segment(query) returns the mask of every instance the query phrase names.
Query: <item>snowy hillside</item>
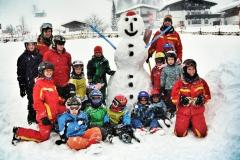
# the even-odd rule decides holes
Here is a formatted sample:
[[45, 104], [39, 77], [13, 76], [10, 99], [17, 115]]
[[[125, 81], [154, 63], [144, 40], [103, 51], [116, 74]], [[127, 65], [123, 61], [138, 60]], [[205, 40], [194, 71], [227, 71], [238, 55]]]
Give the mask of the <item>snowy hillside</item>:
[[[0, 146], [0, 160], [29, 160], [56, 159], [60, 160], [85, 159], [95, 159], [108, 160], [112, 159], [119, 160], [128, 159], [135, 160], [152, 160], [165, 159], [172, 160], [176, 159], [181, 160], [203, 160], [207, 159], [232, 160], [237, 160], [240, 156], [240, 134], [239, 130], [240, 124], [240, 104], [239, 100], [240, 92], [240, 74], [239, 70], [240, 66], [240, 58], [239, 54], [240, 48], [240, 37], [234, 36], [203, 36], [181, 35], [183, 46], [183, 59], [192, 58], [196, 60], [198, 64], [198, 74], [208, 82], [212, 93], [212, 99], [206, 107], [206, 118], [209, 129], [207, 138], [201, 139], [195, 138], [190, 130], [188, 137], [182, 138], [177, 138], [170, 130], [168, 135], [161, 136], [157, 134], [141, 136], [141, 143], [133, 142], [133, 144], [124, 144], [116, 138], [113, 139], [113, 144], [102, 143], [85, 150], [75, 151], [70, 150], [66, 145], [56, 146], [54, 142], [59, 137], [53, 132], [49, 140], [40, 144], [32, 142], [26, 142], [20, 143], [16, 146], [11, 146], [12, 130], [12, 126], [23, 126], [28, 127], [26, 119], [27, 115], [27, 100], [20, 97], [18, 85], [16, 77], [16, 63], [18, 56], [22, 53], [24, 46], [22, 42], [8, 43], [0, 43], [0, 86], [1, 90], [0, 105], [0, 135], [1, 139]], [[110, 62], [111, 68], [116, 69], [113, 59], [114, 50], [106, 43], [101, 39], [84, 39], [82, 40], [70, 40], [66, 42], [66, 49], [72, 54], [73, 60], [80, 59], [86, 64], [93, 54], [93, 47], [96, 45], [103, 45], [104, 54]], [[116, 46], [121, 39], [111, 39]], [[95, 149], [102, 150], [99, 154], [94, 154]], [[35, 128], [37, 126], [32, 125], [30, 127]]]

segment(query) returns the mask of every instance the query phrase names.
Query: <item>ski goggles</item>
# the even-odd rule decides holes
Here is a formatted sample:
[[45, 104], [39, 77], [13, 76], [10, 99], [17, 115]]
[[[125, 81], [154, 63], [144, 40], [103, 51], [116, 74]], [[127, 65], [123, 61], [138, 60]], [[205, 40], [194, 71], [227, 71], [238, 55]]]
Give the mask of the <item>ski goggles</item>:
[[101, 96], [94, 96], [90, 99], [95, 100], [101, 99]]
[[80, 108], [80, 106], [74, 105], [73, 105], [68, 108], [71, 110], [79, 110]]

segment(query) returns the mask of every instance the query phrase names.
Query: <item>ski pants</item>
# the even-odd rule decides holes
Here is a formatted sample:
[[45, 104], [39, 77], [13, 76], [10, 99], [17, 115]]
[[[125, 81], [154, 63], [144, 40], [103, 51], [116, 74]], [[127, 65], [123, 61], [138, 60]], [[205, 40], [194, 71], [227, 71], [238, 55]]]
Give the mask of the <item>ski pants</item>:
[[205, 137], [207, 134], [207, 128], [204, 115], [203, 113], [199, 113], [201, 114], [192, 115], [190, 116], [181, 114], [177, 114], [176, 118], [175, 131], [175, 135], [179, 137], [182, 137], [186, 136], [191, 123], [192, 130], [197, 137]]
[[[53, 127], [53, 123], [57, 120], [55, 119], [53, 119], [51, 125], [43, 125], [41, 120], [37, 122], [39, 123], [38, 124], [39, 130], [38, 131], [36, 130], [30, 129], [19, 127], [17, 131], [16, 136], [22, 140], [29, 141], [42, 142], [48, 140]], [[61, 114], [66, 111], [66, 110], [65, 106], [59, 106], [59, 108], [58, 113]]]
[[101, 131], [100, 128], [96, 127], [89, 129], [81, 136], [71, 137], [69, 137], [67, 141], [67, 145], [72, 149], [78, 150], [87, 148], [88, 147], [92, 144], [94, 144], [99, 143], [102, 139]]

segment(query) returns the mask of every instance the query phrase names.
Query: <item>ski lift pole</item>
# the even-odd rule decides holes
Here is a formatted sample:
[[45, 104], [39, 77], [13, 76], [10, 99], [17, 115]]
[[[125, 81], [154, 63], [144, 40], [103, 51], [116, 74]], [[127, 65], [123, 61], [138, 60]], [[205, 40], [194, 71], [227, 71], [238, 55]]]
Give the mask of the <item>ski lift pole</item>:
[[144, 47], [147, 48], [156, 41], [164, 34], [172, 28], [172, 26], [169, 26], [157, 36], [150, 42]]
[[106, 38], [106, 36], [105, 36], [101, 33], [99, 33], [101, 32], [97, 30], [97, 28], [92, 25], [89, 25], [91, 29], [95, 32], [102, 38], [106, 41], [116, 50], [116, 48], [113, 43]]

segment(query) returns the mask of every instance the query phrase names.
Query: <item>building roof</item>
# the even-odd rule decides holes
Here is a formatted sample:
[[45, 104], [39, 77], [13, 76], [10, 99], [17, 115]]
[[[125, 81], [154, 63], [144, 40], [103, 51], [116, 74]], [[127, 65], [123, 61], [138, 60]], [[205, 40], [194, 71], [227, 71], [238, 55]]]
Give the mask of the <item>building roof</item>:
[[69, 22], [65, 24], [61, 25], [62, 26], [66, 28], [77, 28], [82, 26], [86, 26], [86, 23], [77, 21], [72, 21], [70, 22]]
[[240, 9], [240, 0], [239, 1], [228, 3], [230, 4], [224, 5], [224, 7], [219, 8], [217, 12], [223, 12], [230, 9], [237, 7], [239, 7]]
[[128, 11], [131, 10], [142, 7], [154, 9], [158, 11], [160, 8], [161, 7], [156, 7], [151, 5], [145, 4], [139, 4], [132, 6], [132, 7], [121, 10], [116, 13], [116, 14], [120, 14]]

